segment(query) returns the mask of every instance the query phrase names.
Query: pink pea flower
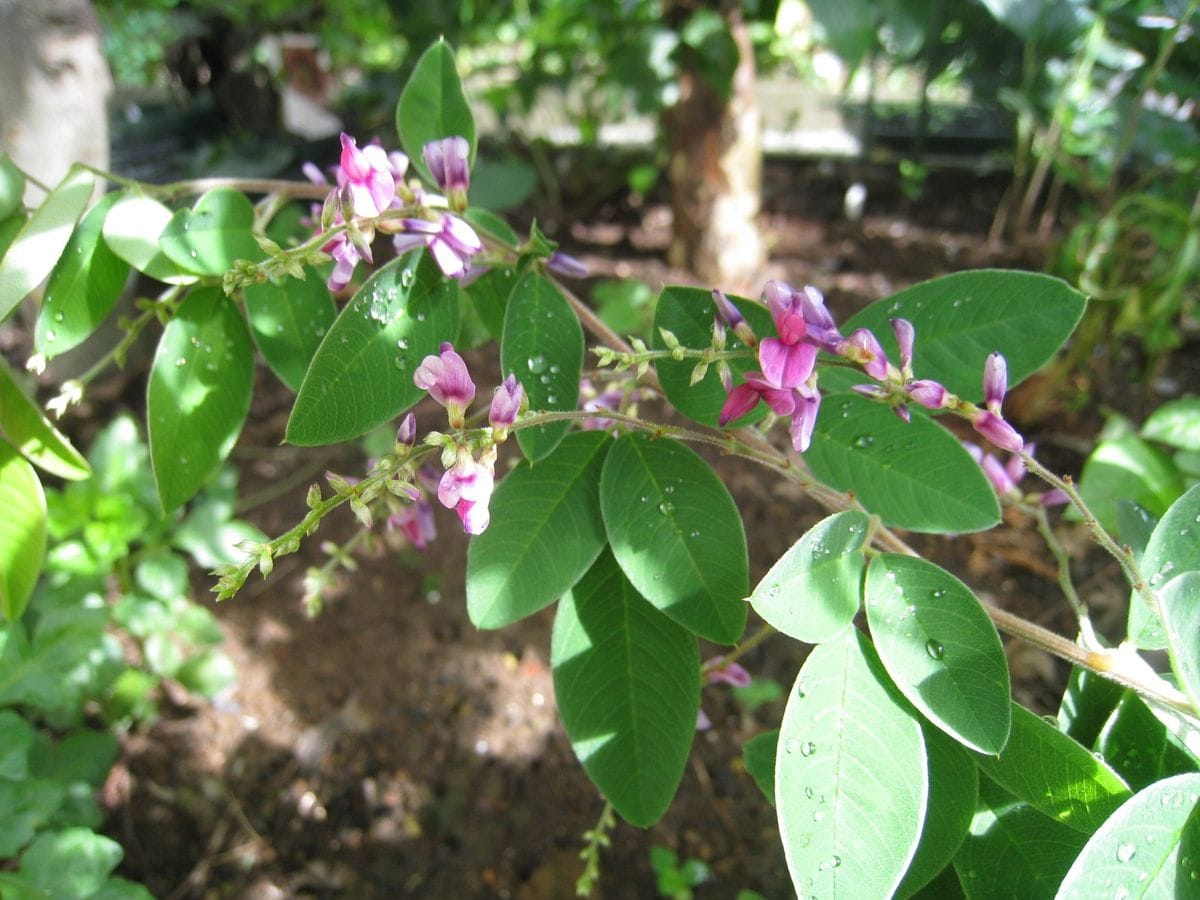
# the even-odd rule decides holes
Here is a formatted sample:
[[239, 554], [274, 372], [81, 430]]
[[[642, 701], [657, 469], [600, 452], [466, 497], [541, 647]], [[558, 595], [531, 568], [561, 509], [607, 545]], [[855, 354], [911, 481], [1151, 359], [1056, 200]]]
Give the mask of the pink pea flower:
[[807, 380], [813, 370], [818, 348], [805, 340], [807, 328], [802, 301], [803, 294], [791, 291], [785, 283], [768, 282], [764, 295], [779, 337], [763, 339], [759, 345], [759, 360], [764, 378], [776, 387], [790, 389]]
[[[598, 392], [590, 380], [585, 378], [580, 381], [581, 410], [587, 412], [595, 412], [602, 410], [617, 411], [625, 397], [621, 389], [611, 386], [602, 393]], [[583, 420], [582, 426], [584, 430], [605, 430], [612, 427], [612, 421], [602, 417], [590, 417]]]
[[480, 253], [484, 248], [482, 242], [474, 230], [463, 220], [451, 214], [445, 214], [438, 223], [422, 219], [402, 219], [404, 231], [394, 237], [394, 246], [397, 253], [402, 253], [419, 246], [427, 246], [442, 272], [449, 278], [461, 278], [466, 275], [473, 254]]
[[758, 339], [753, 330], [736, 307], [721, 290], [714, 289], [711, 294], [721, 320], [730, 327], [745, 346], [752, 347], [757, 345]]
[[711, 658], [702, 665], [702, 674], [708, 683], [722, 682], [739, 687], [747, 687], [751, 682], [751, 677], [748, 671], [737, 662], [725, 663], [724, 656]]
[[[369, 263], [373, 262], [369, 242], [356, 243], [346, 231], [336, 233], [321, 249], [330, 254], [334, 260], [335, 265], [327, 281], [327, 286], [331, 292], [336, 293], [345, 288], [351, 280], [358, 262], [365, 259]], [[335, 217], [332, 224], [337, 225], [345, 224], [340, 211]]]
[[992, 352], [985, 363], [983, 380], [984, 396], [986, 409], [975, 414], [971, 420], [972, 427], [990, 442], [1001, 449], [1018, 454], [1024, 447], [1024, 439], [1001, 415], [1001, 406], [1007, 390], [1007, 375], [1006, 362], [1003, 356], [997, 352]]
[[422, 497], [411, 504], [406, 506], [399, 512], [389, 516], [385, 526], [390, 530], [399, 530], [414, 547], [422, 552], [426, 550], [429, 543], [435, 539], [437, 535], [432, 505]]
[[944, 406], [949, 395], [945, 387], [939, 383], [931, 380], [915, 380], [905, 385], [905, 389], [908, 393], [911, 400], [928, 409], [935, 410]]
[[516, 380], [515, 375], [510, 373], [503, 383], [495, 389], [489, 413], [489, 423], [492, 427], [494, 440], [501, 442], [506, 439], [509, 430], [515, 422], [525, 401], [525, 392], [523, 386]]
[[793, 447], [798, 453], [804, 453], [809, 448], [821, 401], [821, 394], [817, 388], [806, 384], [798, 386], [795, 391], [796, 397], [795, 409], [792, 415], [790, 430]]
[[445, 507], [455, 509], [467, 533], [477, 535], [486, 530], [490, 521], [489, 503], [494, 486], [494, 479], [491, 467], [475, 460], [468, 451], [460, 448], [457, 460], [443, 475], [438, 487], [438, 499]]
[[359, 150], [353, 137], [343, 132], [340, 137], [342, 148], [338, 173], [338, 184], [354, 215], [372, 218], [377, 216], [390, 205], [395, 197], [395, 180], [392, 169], [392, 163], [384, 149], [375, 143]]
[[773, 411], [778, 415], [791, 415], [795, 407], [796, 400], [794, 390], [782, 388], [771, 382], [760, 372], [750, 371], [745, 374], [745, 383], [734, 388], [729, 394], [719, 416], [719, 425], [722, 427], [750, 412], [756, 405], [760, 398], [766, 401]]
[[411, 447], [415, 446], [417, 434], [415, 415], [409, 412], [402, 418], [396, 434], [396, 443]]
[[581, 279], [588, 277], [589, 273], [588, 267], [582, 262], [576, 258], [559, 250], [554, 250], [546, 262], [546, 267], [551, 271], [568, 278]]
[[847, 351], [840, 354], [861, 364], [867, 374], [878, 381], [888, 381], [889, 369], [889, 364], [885, 353], [877, 338], [868, 329], [860, 328], [853, 332], [845, 342], [849, 346], [842, 348]]
[[910, 321], [899, 318], [895, 318], [890, 320], [899, 349], [900, 367], [902, 376], [905, 381], [911, 380], [912, 374], [913, 351], [915, 338], [915, 329]]
[[456, 210], [466, 209], [470, 175], [469, 168], [469, 157], [470, 149], [468, 141], [459, 135], [425, 143], [422, 152], [423, 158], [440, 189], [446, 194], [451, 207]]
[[450, 425], [454, 428], [462, 428], [465, 423], [465, 411], [475, 397], [476, 387], [469, 374], [465, 362], [449, 342], [441, 343], [441, 352], [439, 356], [427, 355], [414, 373], [414, 382], [418, 388], [428, 391], [437, 402], [447, 409]]

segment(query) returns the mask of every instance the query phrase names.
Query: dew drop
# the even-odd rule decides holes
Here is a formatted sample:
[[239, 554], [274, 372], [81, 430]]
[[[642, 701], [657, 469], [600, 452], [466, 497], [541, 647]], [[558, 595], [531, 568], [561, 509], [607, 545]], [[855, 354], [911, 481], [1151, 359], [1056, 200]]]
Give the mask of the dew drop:
[[781, 584], [772, 584], [768, 589], [767, 593], [768, 597], [773, 598], [777, 597], [781, 590]]
[[874, 436], [867, 434], [856, 436], [853, 441], [853, 445], [858, 448], [863, 449], [870, 447], [874, 441]]
[[190, 251], [190, 257], [195, 260], [198, 256], [198, 252], [194, 249]]
[[398, 357], [394, 359], [394, 363], [397, 369], [403, 370], [407, 367], [407, 362], [403, 357]]
[[406, 288], [411, 287], [415, 279], [415, 269], [407, 268], [401, 272], [400, 281], [401, 285]]
[[423, 323], [426, 319], [426, 314], [423, 312], [419, 312], [416, 317], [416, 320]]
[[46, 339], [48, 342], [52, 342], [56, 340], [56, 333], [52, 330], [48, 330], [46, 333]]
[[807, 848], [811, 843], [813, 835], [810, 833], [804, 833], [799, 836], [798, 843], [801, 848]]
[[175, 366], [180, 367], [186, 365], [187, 360], [183, 357], [178, 357], [175, 362]]
[[554, 405], [557, 401], [557, 397], [553, 394], [549, 394], [547, 397], [547, 404]]
[[804, 793], [807, 799], [812, 799], [816, 795], [812, 787], [804, 787]]
[[527, 360], [527, 365], [530, 372], [534, 374], [541, 374], [547, 369], [547, 361], [544, 356], [538, 355]]
[[784, 746], [785, 752], [790, 754], [796, 752], [799, 748], [799, 742], [794, 739], [789, 739]]
[[1136, 854], [1136, 848], [1134, 844], [1130, 843], [1122, 843], [1117, 846], [1116, 855], [1118, 861], [1122, 863], [1127, 863], [1133, 859]]
[[815, 810], [812, 816], [813, 823], [820, 823], [825, 817], [824, 811], [820, 810]]
[[398, 339], [396, 343], [397, 348], [401, 350], [408, 350], [408, 344], [407, 340], [403, 339]]
[[941, 599], [945, 597], [947, 593], [946, 589], [938, 588], [933, 591], [932, 596], [935, 599]]
[[61, 312], [56, 312], [53, 317], [55, 322], [62, 323], [65, 318], [64, 314]]
[[801, 754], [806, 757], [811, 757], [816, 751], [816, 746], [813, 742], [809, 741], [803, 744], [800, 748]]
[[931, 638], [926, 643], [926, 650], [928, 654], [932, 659], [940, 661], [943, 657], [945, 652], [944, 647], [941, 643], [936, 640]]
[[549, 372], [552, 374], [558, 374], [561, 368], [557, 365], [553, 364], [549, 368]]
[[841, 864], [841, 858], [835, 854], [827, 860], [819, 864], [818, 869], [821, 871], [826, 871], [838, 868]]
[[658, 507], [660, 514], [664, 515], [668, 515], [674, 511], [674, 505], [668, 502], [661, 502]]
[[690, 537], [694, 539], [699, 537], [701, 533], [697, 530], [693, 530], [695, 531], [690, 532]]

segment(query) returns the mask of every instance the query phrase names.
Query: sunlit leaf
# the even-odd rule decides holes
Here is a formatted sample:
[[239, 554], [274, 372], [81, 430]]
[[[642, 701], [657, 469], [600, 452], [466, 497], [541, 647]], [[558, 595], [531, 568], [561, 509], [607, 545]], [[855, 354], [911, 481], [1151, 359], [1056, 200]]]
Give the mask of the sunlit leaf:
[[313, 357], [338, 314], [329, 289], [318, 279], [311, 276], [305, 279], [290, 279], [280, 282], [266, 282], [248, 285], [244, 289], [245, 308], [255, 343], [272, 370], [293, 391], [298, 391]]
[[0, 612], [9, 622], [19, 619], [25, 609], [40, 571], [45, 552], [47, 530], [45, 497], [39, 480], [31, 465], [6, 441], [0, 440], [0, 508], [5, 512], [0, 517]]
[[50, 422], [35, 403], [23, 393], [6, 363], [0, 357], [0, 436], [8, 440], [25, 458], [43, 470], [68, 480], [87, 478], [92, 470], [86, 460]]
[[148, 387], [148, 431], [153, 469], [163, 509], [170, 511], [190, 499], [228, 455], [239, 434], [249, 408], [253, 375], [253, 349], [239, 310], [217, 287], [194, 289], [181, 304], [159, 341]]
[[604, 463], [600, 497], [606, 531], [616, 560], [639, 593], [666, 614], [696, 634], [717, 643], [732, 644], [741, 637], [747, 616], [748, 568], [746, 541], [741, 519], [727, 489], [707, 463], [681, 443], [633, 432], [617, 440]]
[[0, 262], [0, 321], [4, 320], [16, 305], [40, 284], [52, 270], [67, 243], [76, 224], [94, 190], [95, 176], [88, 170], [74, 166], [25, 223]]
[[182, 268], [163, 253], [159, 246], [159, 239], [172, 217], [171, 210], [158, 201], [144, 195], [128, 193], [119, 196], [104, 221], [102, 232], [104, 240], [112, 252], [143, 274], [160, 281], [175, 284], [188, 284], [197, 281], [196, 275]]
[[865, 636], [851, 628], [834, 639], [815, 648], [804, 663], [791, 692], [781, 725], [775, 776], [776, 806], [784, 852], [797, 894], [822, 897], [889, 897], [898, 888], [917, 848], [927, 804], [928, 782], [927, 759], [921, 726], [887, 678]]
[[776, 562], [755, 588], [750, 601], [756, 612], [768, 623], [785, 634], [807, 643], [821, 643], [849, 625], [860, 607], [864, 560], [862, 549], [868, 523], [867, 517], [856, 510], [848, 510], [829, 517], [816, 524]]
[[159, 236], [159, 245], [163, 253], [182, 269], [203, 275], [219, 275], [230, 269], [236, 260], [258, 261], [266, 256], [252, 234], [254, 211], [249, 199], [242, 192], [226, 188], [219, 188], [203, 194], [192, 208], [177, 211]]
[[424, 178], [434, 182], [422, 156], [423, 147], [429, 142], [455, 136], [464, 137], [470, 146], [470, 162], [475, 160], [476, 136], [474, 121], [457, 72], [453, 49], [444, 39], [439, 39], [422, 54], [402, 92], [396, 110], [396, 125], [403, 149]]

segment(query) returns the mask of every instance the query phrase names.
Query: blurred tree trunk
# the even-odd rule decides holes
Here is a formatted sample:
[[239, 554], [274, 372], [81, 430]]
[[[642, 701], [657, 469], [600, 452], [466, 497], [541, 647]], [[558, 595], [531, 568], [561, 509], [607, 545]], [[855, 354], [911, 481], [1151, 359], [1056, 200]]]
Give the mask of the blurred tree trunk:
[[[754, 51], [739, 4], [721, 4], [720, 10], [738, 53], [727, 98], [701, 70], [695, 55], [684, 53], [680, 62], [678, 101], [663, 114], [663, 129], [669, 152], [667, 171], [673, 216], [673, 236], [668, 259], [673, 265], [688, 268], [715, 287], [746, 290], [756, 285], [766, 258], [765, 244], [758, 220], [761, 203], [762, 161], [761, 114], [758, 102]], [[667, 17], [678, 25], [698, 4], [684, 0], [668, 4]]]
[[[106, 169], [109, 161], [107, 101], [112, 82], [102, 49], [100, 28], [89, 0], [0, 0], [0, 145], [19, 166], [52, 188], [64, 175], [72, 162], [81, 161]], [[26, 203], [41, 202], [42, 192], [31, 184], [26, 191]]]

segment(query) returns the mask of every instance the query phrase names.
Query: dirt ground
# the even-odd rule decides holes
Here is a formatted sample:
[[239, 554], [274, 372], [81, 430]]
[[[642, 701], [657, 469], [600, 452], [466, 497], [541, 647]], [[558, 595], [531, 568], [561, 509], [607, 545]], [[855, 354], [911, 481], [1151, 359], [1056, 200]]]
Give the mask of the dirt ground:
[[[127, 850], [120, 874], [142, 881], [160, 898], [272, 898], [497, 897], [536, 900], [572, 897], [583, 833], [595, 823], [603, 803], [574, 758], [558, 720], [548, 664], [551, 609], [500, 632], [478, 632], [466, 618], [463, 581], [466, 541], [453, 514], [439, 509], [439, 538], [426, 554], [391, 550], [361, 560], [315, 620], [305, 618], [300, 602], [304, 569], [324, 561], [319, 540], [349, 538], [355, 523], [341, 510], [265, 583], [254, 577], [239, 597], [217, 609], [241, 677], [234, 689], [211, 708], [179, 697], [154, 727], [128, 736], [117, 777], [125, 800], [112, 810], [108, 828]], [[1040, 267], [1038, 251], [989, 248], [983, 240], [1003, 183], [964, 174], [931, 177], [929, 199], [911, 204], [875, 175], [862, 222], [848, 224], [840, 215], [842, 193], [853, 174], [792, 165], [768, 169], [766, 221], [774, 244], [767, 276], [822, 288], [839, 318], [869, 301], [937, 274], [984, 265]], [[603, 855], [599, 898], [657, 897], [648, 851], [655, 844], [710, 864], [713, 879], [695, 891], [700, 898], [732, 898], [744, 887], [773, 899], [792, 896], [771, 807], [763, 800], [740, 760], [745, 740], [776, 725], [783, 711], [779, 700], [748, 712], [722, 684], [705, 688], [703, 706], [715, 727], [698, 734], [682, 787], [664, 821], [645, 831], [619, 822]], [[1065, 632], [1071, 626], [1048, 560], [1027, 526], [959, 539], [917, 539], [918, 544], [992, 600]], [[670, 218], [662, 207], [615, 198], [588, 220], [557, 235], [601, 277], [641, 278], [654, 287], [692, 279], [661, 264]], [[304, 471], [355, 473], [363, 464], [353, 449], [330, 452], [279, 448], [289, 397], [261, 371], [253, 418], [234, 458], [243, 465], [243, 492]], [[782, 489], [748, 466], [727, 459], [716, 462], [746, 519], [753, 582], [822, 512], [801, 494]], [[1053, 709], [1063, 667], [1016, 644], [1009, 646], [1019, 699], [1042, 711]], [[1078, 472], [1081, 446], [1071, 417], [1043, 404], [1039, 420], [1021, 423], [1060, 469]], [[790, 684], [807, 648], [776, 636], [743, 659], [753, 676]], [[246, 514], [271, 535], [303, 516], [305, 483]], [[1093, 592], [1112, 575], [1102, 561], [1069, 536], [1080, 555], [1076, 575]], [[212, 579], [196, 577], [197, 596], [205, 596]]]

